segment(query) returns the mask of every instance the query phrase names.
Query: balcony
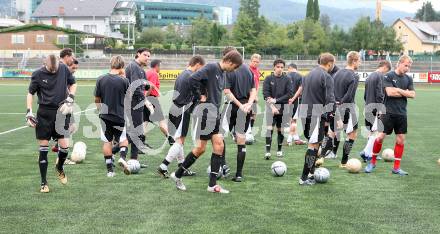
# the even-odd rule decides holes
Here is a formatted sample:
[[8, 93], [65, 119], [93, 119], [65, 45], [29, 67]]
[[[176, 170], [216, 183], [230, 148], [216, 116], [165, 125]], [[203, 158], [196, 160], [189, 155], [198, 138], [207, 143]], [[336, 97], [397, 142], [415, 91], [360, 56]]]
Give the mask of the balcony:
[[110, 23], [113, 24], [125, 24], [129, 23], [134, 24], [136, 23], [136, 17], [133, 15], [112, 15], [110, 19]]

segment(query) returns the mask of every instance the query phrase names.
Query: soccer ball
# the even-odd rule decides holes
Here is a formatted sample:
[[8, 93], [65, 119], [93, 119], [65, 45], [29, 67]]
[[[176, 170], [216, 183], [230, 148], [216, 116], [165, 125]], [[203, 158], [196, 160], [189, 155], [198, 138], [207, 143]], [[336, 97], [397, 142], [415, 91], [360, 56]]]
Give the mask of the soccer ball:
[[287, 171], [287, 167], [285, 163], [281, 161], [275, 161], [271, 166], [271, 171], [274, 176], [279, 177], [283, 176]]
[[388, 148], [388, 149], [383, 150], [382, 154], [382, 158], [385, 160], [383, 161], [390, 162], [394, 161], [394, 152], [393, 150]]
[[357, 173], [361, 170], [362, 166], [361, 160], [354, 158], [347, 160], [346, 169], [351, 173]]
[[75, 143], [71, 154], [71, 160], [77, 163], [80, 163], [84, 161], [86, 156], [87, 147], [85, 143], [80, 141], [79, 141]]
[[248, 145], [252, 145], [254, 142], [254, 138], [253, 134], [249, 133], [246, 133], [245, 136], [245, 144]]
[[321, 167], [316, 169], [314, 174], [314, 178], [317, 183], [325, 183], [329, 180], [330, 176], [330, 173], [328, 169]]
[[[217, 179], [220, 179], [222, 177], [223, 173], [222, 167], [220, 167], [217, 175]], [[207, 171], [208, 178], [210, 177], [211, 171], [211, 166], [208, 166]]]
[[139, 161], [134, 159], [131, 159], [127, 161], [128, 166], [130, 170], [131, 174], [135, 174], [139, 173], [139, 172], [141, 168], [140, 162]]
[[439, 158], [437, 162], [438, 164], [440, 167], [440, 160]]

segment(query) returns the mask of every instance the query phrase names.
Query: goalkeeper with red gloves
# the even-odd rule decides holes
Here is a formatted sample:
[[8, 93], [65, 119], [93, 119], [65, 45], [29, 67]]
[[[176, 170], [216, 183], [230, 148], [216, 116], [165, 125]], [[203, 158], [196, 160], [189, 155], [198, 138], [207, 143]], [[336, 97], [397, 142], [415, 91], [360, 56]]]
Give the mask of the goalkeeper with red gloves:
[[[28, 91], [26, 103], [27, 107], [26, 121], [29, 126], [35, 128], [36, 132], [36, 138], [39, 143], [39, 166], [41, 178], [41, 183], [40, 192], [45, 193], [50, 192], [46, 178], [48, 163], [47, 157], [49, 149], [48, 145], [51, 138], [58, 139], [58, 143], [60, 147], [56, 168], [58, 178], [63, 185], [67, 184], [67, 178], [64, 171], [63, 165], [68, 155], [69, 125], [73, 108], [74, 98], [77, 86], [74, 78], [66, 65], [60, 63], [56, 55], [51, 54], [44, 60], [44, 66], [33, 72]], [[32, 111], [33, 95], [37, 92], [38, 104], [37, 116], [35, 117]]]

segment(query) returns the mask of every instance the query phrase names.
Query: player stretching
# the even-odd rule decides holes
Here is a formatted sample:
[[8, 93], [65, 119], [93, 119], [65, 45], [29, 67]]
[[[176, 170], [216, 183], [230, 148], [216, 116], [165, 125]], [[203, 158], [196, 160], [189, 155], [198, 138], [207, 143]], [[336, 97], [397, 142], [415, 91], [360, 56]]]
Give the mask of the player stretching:
[[[28, 125], [36, 129], [36, 138], [40, 144], [39, 153], [39, 164], [41, 179], [41, 185], [40, 192], [45, 193], [49, 192], [49, 189], [46, 177], [48, 164], [47, 154], [49, 149], [48, 145], [51, 138], [58, 140], [59, 147], [58, 156], [58, 160], [55, 167], [58, 178], [63, 185], [67, 184], [67, 178], [64, 171], [63, 165], [68, 155], [69, 145], [69, 127], [76, 88], [75, 80], [66, 65], [60, 63], [56, 55], [51, 54], [45, 60], [45, 65], [41, 68], [33, 72], [28, 91], [26, 103], [27, 107], [26, 121]], [[33, 95], [37, 92], [38, 102], [37, 118], [35, 118], [32, 111]]]
[[243, 179], [243, 175], [242, 171], [246, 155], [246, 147], [245, 143], [246, 139], [245, 135], [250, 124], [251, 112], [257, 93], [256, 93], [254, 77], [249, 67], [245, 63], [239, 67], [239, 68], [232, 72], [226, 73], [225, 95], [231, 103], [229, 112], [225, 113], [229, 120], [229, 130], [235, 129], [237, 149], [237, 164], [236, 175], [232, 179], [234, 182], [241, 182]]
[[[129, 86], [128, 80], [119, 74], [123, 74], [125, 64], [123, 58], [120, 56], [114, 56], [111, 60], [111, 72], [98, 78], [94, 93], [96, 106], [100, 113], [99, 116], [101, 120], [101, 139], [104, 143], [102, 149], [104, 155], [104, 159], [107, 167], [107, 176], [112, 177], [115, 175], [113, 170], [112, 147], [112, 141], [118, 142], [121, 148], [128, 146], [128, 141], [126, 137], [125, 121], [124, 116], [124, 100], [126, 92]], [[120, 150], [120, 163], [124, 168], [124, 173], [129, 174], [131, 173], [125, 160], [127, 154], [126, 150]]]
[[288, 114], [290, 112], [286, 107], [289, 99], [293, 97], [293, 89], [292, 80], [286, 76], [283, 72], [285, 65], [285, 61], [278, 59], [273, 62], [274, 73], [266, 78], [263, 84], [263, 95], [266, 102], [266, 124], [267, 128], [266, 137], [266, 150], [265, 159], [269, 160], [271, 156], [270, 152], [271, 148], [273, 131], [273, 127], [276, 126], [278, 135], [277, 140], [278, 145], [276, 157], [283, 157], [282, 146], [284, 138], [283, 132], [284, 125], [288, 125], [290, 122], [290, 118]]
[[305, 155], [305, 160], [301, 177], [299, 180], [299, 185], [312, 185], [316, 183], [313, 177], [309, 177], [309, 173], [313, 172], [315, 166], [315, 162], [318, 155], [319, 144], [324, 139], [325, 112], [332, 112], [334, 109], [333, 105], [334, 99], [332, 87], [332, 78], [328, 72], [334, 67], [335, 59], [333, 55], [329, 53], [325, 53], [320, 56], [319, 67], [314, 68], [303, 80], [303, 85], [302, 102], [300, 106], [300, 117], [302, 121], [305, 136], [308, 140], [308, 148]]
[[368, 76], [365, 82], [365, 91], [364, 95], [365, 105], [365, 126], [369, 132], [367, 144], [363, 150], [360, 155], [365, 162], [371, 159], [372, 155], [372, 151], [377, 132], [378, 111], [383, 112], [381, 107], [383, 107], [384, 96], [383, 83], [383, 78], [386, 73], [390, 71], [391, 67], [390, 61], [384, 60], [379, 62], [377, 70]]
[[384, 103], [386, 108], [386, 114], [380, 116], [384, 127], [382, 132], [378, 134], [373, 146], [373, 152], [372, 159], [365, 169], [365, 172], [370, 173], [373, 171], [376, 165], [377, 156], [380, 152], [386, 135], [391, 135], [393, 131], [396, 135], [394, 151], [394, 166], [392, 170], [392, 174], [397, 174], [403, 176], [409, 174], [400, 168], [400, 164], [404, 150], [405, 136], [407, 132], [407, 98], [415, 98], [416, 94], [414, 88], [412, 78], [406, 74], [410, 70], [412, 63], [411, 57], [404, 55], [399, 58], [396, 69], [386, 74], [383, 84], [385, 88], [385, 94], [386, 94]]
[[297, 126], [298, 113], [297, 113], [301, 95], [302, 91], [302, 81], [303, 77], [299, 73], [297, 70], [297, 65], [292, 63], [288, 65], [288, 72], [287, 76], [292, 80], [293, 90], [294, 95], [291, 99], [290, 98], [288, 103], [291, 105], [292, 111], [291, 116], [290, 129], [288, 137], [287, 142], [288, 145], [292, 145], [292, 141], [293, 142], [297, 145], [302, 145], [306, 143], [306, 142], [300, 139], [298, 134], [296, 130]]
[[175, 173], [171, 173], [171, 178], [175, 181], [177, 189], [182, 190], [187, 190], [181, 179], [185, 170], [189, 169], [192, 164], [204, 153], [208, 140], [211, 140], [213, 151], [211, 157], [211, 170], [208, 188], [208, 192], [223, 193], [230, 193], [217, 184], [217, 177], [222, 161], [222, 154], [224, 150], [223, 137], [219, 132], [220, 124], [220, 107], [224, 85], [224, 72], [234, 70], [242, 64], [243, 60], [239, 52], [233, 50], [226, 54], [219, 63], [210, 63], [190, 76], [190, 85], [196, 93], [200, 93], [202, 83], [206, 90], [206, 102], [198, 105], [194, 112], [197, 117], [195, 126], [197, 130], [196, 134], [198, 138], [195, 146], [192, 151], [188, 154], [182, 164]]
[[[200, 56], [195, 56], [190, 59], [188, 67], [177, 77], [174, 87], [173, 102], [169, 112], [169, 131], [174, 134], [175, 143], [170, 148], [165, 158], [157, 169], [158, 174], [164, 178], [168, 178], [168, 166], [176, 157], [178, 162], [178, 167], [180, 167], [184, 160], [184, 144], [188, 131], [190, 122], [191, 114], [199, 97], [194, 97], [190, 83], [190, 76], [202, 68], [205, 64], [205, 60]], [[184, 171], [183, 176], [191, 176], [196, 173], [188, 169]]]

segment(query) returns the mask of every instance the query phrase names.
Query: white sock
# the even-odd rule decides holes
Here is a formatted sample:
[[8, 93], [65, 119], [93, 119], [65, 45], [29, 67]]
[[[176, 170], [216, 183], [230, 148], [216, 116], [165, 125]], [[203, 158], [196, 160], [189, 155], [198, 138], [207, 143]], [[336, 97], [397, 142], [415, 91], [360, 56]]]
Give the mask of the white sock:
[[289, 133], [287, 140], [287, 142], [292, 142], [293, 136], [290, 134]]
[[183, 163], [185, 158], [183, 145], [180, 145], [179, 143], [179, 150], [180, 148], [179, 153], [177, 156], [177, 159], [178, 163]]
[[164, 170], [168, 170], [168, 168], [165, 164], [161, 163], [160, 166], [161, 169]]
[[167, 161], [171, 163], [180, 153], [180, 147], [181, 145], [177, 142], [173, 144], [170, 148], [166, 157], [165, 158]]
[[300, 139], [298, 134], [294, 134], [296, 135], [293, 135], [293, 140], [297, 141], [298, 140]]
[[372, 135], [372, 136], [369, 137], [368, 140], [367, 144], [364, 149], [364, 152], [367, 157], [372, 157], [372, 152], [374, 144], [376, 137]]

